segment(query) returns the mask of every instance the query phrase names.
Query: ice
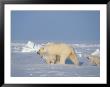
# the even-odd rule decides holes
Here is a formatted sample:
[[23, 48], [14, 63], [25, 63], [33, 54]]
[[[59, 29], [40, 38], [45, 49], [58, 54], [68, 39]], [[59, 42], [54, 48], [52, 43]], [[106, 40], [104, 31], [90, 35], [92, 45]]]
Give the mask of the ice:
[[80, 64], [81, 62], [83, 63], [79, 66], [77, 66], [68, 62], [67, 61], [65, 65], [56, 64], [50, 65], [49, 65], [45, 63], [46, 62], [41, 59], [43, 58], [41, 58], [37, 55], [35, 53], [29, 54], [25, 53], [27, 54], [23, 54], [19, 55], [18, 53], [14, 53], [12, 57], [11, 72], [11, 76], [14, 77], [99, 77], [100, 75], [100, 67], [90, 65], [86, 59], [87, 58], [81, 58], [80, 60]]
[[37, 46], [34, 42], [30, 41], [28, 41], [26, 45], [23, 47], [21, 52], [34, 52], [38, 51], [41, 46], [41, 45], [38, 44]]
[[47, 44], [50, 44], [50, 42], [39, 44], [37, 44], [31, 41], [28, 41], [25, 45], [24, 47], [23, 45], [21, 52], [24, 52], [22, 53], [27, 52], [36, 52], [43, 46]]
[[[32, 53], [38, 51], [40, 47], [44, 46], [44, 45], [52, 43], [52, 42], [43, 42], [43, 43], [38, 43], [38, 42], [36, 43], [32, 41], [27, 41], [27, 43], [17, 43], [17, 42], [11, 43], [11, 49], [12, 49], [12, 52], [19, 52], [19, 53]], [[76, 48], [76, 51], [79, 55], [81, 51], [79, 51], [80, 48], [82, 50], [85, 49], [86, 52], [89, 51], [89, 50], [92, 51], [91, 49], [93, 49], [95, 47], [95, 48], [99, 48], [100, 47], [99, 44], [86, 44], [87, 43], [73, 44], [72, 43], [68, 45], [71, 45], [73, 48]], [[85, 48], [86, 48], [86, 49]], [[77, 50], [78, 49], [78, 50]], [[93, 51], [94, 51], [94, 50]]]
[[78, 54], [79, 57], [82, 57], [82, 54]]
[[46, 44], [51, 44], [48, 42], [49, 43], [42, 42], [44, 43], [36, 43], [31, 41], [27, 41], [27, 43], [12, 43], [11, 46], [11, 76], [14, 77], [99, 77], [100, 75], [100, 68], [99, 66], [91, 65], [86, 57], [87, 55], [91, 54], [95, 54], [101, 55], [99, 54], [98, 54], [100, 50], [99, 49], [99, 44], [88, 44], [84, 43], [76, 44], [78, 43], [74, 44], [70, 43], [75, 49], [75, 51], [78, 57], [80, 64], [79, 66], [74, 65], [69, 59], [67, 60], [65, 65], [56, 64], [52, 64], [50, 65], [46, 64], [45, 60], [38, 55], [37, 54], [36, 52], [38, 49]]
[[97, 49], [92, 53], [90, 54], [93, 55], [100, 56], [100, 51], [101, 50]]

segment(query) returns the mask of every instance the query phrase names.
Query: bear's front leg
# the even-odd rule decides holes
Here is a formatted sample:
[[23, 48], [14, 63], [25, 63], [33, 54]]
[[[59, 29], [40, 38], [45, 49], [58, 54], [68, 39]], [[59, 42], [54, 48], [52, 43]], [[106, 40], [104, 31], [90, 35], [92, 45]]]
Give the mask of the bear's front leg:
[[61, 55], [63, 56], [60, 57], [60, 61], [59, 64], [65, 64], [66, 56]]
[[56, 59], [55, 64], [60, 64], [60, 56], [58, 55], [56, 55]]

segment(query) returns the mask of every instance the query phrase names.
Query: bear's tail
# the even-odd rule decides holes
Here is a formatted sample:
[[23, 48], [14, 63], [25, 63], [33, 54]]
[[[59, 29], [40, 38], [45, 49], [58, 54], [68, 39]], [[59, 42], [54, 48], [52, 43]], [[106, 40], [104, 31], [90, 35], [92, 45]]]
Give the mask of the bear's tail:
[[73, 50], [70, 55], [70, 58], [72, 62], [76, 65], [79, 65], [79, 61], [75, 52]]

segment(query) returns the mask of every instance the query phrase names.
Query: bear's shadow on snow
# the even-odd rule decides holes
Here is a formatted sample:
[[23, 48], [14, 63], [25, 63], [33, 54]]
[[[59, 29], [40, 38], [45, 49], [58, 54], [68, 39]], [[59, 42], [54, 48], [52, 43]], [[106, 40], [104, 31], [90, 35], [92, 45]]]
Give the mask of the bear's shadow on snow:
[[[74, 64], [70, 59], [66, 59], [66, 62], [64, 63], [69, 64]], [[79, 65], [82, 65], [84, 62], [79, 61]]]

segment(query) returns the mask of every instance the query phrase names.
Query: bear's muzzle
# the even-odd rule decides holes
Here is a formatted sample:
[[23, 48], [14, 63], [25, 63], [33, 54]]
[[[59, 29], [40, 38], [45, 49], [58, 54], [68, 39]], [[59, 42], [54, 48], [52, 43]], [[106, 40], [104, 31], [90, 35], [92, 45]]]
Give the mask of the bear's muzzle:
[[40, 55], [39, 51], [36, 53]]

